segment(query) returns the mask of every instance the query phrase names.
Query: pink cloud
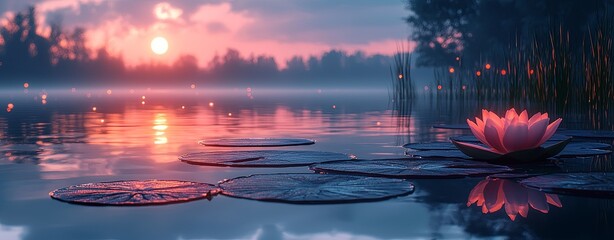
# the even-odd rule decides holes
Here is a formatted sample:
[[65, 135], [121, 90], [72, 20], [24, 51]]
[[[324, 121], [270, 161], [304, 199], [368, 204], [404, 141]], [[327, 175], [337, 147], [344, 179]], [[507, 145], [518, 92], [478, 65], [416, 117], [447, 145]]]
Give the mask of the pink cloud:
[[166, 2], [162, 2], [155, 5], [153, 10], [154, 14], [158, 19], [163, 20], [175, 20], [179, 18], [183, 13], [183, 10], [179, 8], [174, 7], [170, 4]]

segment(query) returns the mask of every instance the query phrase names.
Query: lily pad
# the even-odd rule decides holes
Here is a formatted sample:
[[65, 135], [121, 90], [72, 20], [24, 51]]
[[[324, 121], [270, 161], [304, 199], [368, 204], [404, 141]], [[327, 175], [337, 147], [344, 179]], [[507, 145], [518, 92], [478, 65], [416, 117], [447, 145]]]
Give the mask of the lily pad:
[[[449, 138], [456, 141], [465, 142], [481, 142], [473, 135], [463, 135], [459, 136], [456, 136]], [[568, 139], [569, 137], [570, 136], [559, 134], [555, 134], [547, 141], [558, 142], [563, 141]]]
[[520, 183], [528, 187], [537, 189], [541, 191], [552, 193], [596, 197], [606, 197], [610, 198], [614, 197], [614, 173], [564, 173], [544, 175], [534, 177], [523, 180]]
[[377, 201], [410, 194], [414, 191], [414, 186], [406, 180], [383, 178], [340, 175], [297, 173], [291, 174], [263, 174], [234, 178], [220, 183], [221, 193], [228, 196], [262, 201], [281, 202], [299, 204], [320, 204]]
[[492, 174], [513, 171], [509, 167], [473, 161], [450, 159], [434, 159], [430, 160], [414, 159], [380, 159], [376, 160], [361, 160], [345, 162], [341, 161], [331, 162], [312, 165], [310, 168], [316, 172], [327, 173], [336, 173], [360, 175], [399, 178], [456, 178], [461, 177]]
[[462, 130], [468, 130], [470, 129], [468, 124], [466, 123], [462, 124], [437, 124], [432, 126], [433, 128], [444, 129]]
[[459, 150], [430, 150], [426, 151], [410, 151], [406, 152], [406, 155], [410, 157], [425, 158], [457, 158], [468, 159], [472, 159], [472, 158], [466, 155]]
[[562, 130], [557, 132], [557, 133], [566, 135], [579, 138], [584, 138], [603, 139], [614, 139], [614, 131], [596, 130]]
[[[437, 150], [459, 150], [453, 143], [449, 142], [430, 142], [426, 143], [409, 143], [401, 146], [410, 150], [424, 151]], [[611, 145], [606, 143], [592, 142], [571, 142], [564, 148], [567, 149], [611, 149]], [[548, 141], [542, 146], [546, 148], [557, 143], [557, 141]], [[479, 145], [488, 148], [485, 144], [477, 143]]]
[[428, 150], [457, 150], [456, 146], [449, 142], [432, 142], [428, 143], [409, 143], [402, 146], [404, 148], [415, 150], [423, 151]]
[[180, 160], [190, 164], [198, 165], [215, 166], [246, 167], [282, 167], [305, 166], [315, 163], [337, 160], [349, 160], [355, 157], [341, 153], [312, 151], [293, 151], [271, 150], [258, 150], [256, 151], [216, 151], [192, 153], [185, 154], [179, 157]]
[[309, 139], [291, 138], [228, 138], [226, 139], [217, 139], [205, 140], [199, 141], [199, 144], [207, 146], [228, 147], [270, 147], [287, 146], [306, 145], [310, 145], [315, 143], [315, 141]]
[[533, 173], [498, 173], [500, 174], [495, 174], [487, 176], [488, 179], [505, 179], [516, 180], [516, 181], [528, 178], [538, 176], [543, 174]]
[[[610, 154], [611, 150], [605, 150], [611, 147], [610, 144], [590, 142], [571, 142], [559, 152], [554, 151], [553, 154], [547, 154], [536, 151], [532, 152], [529, 150], [523, 154], [536, 155], [542, 155], [546, 156], [544, 159], [552, 155], [556, 158], [583, 157], [589, 156]], [[451, 149], [448, 144], [441, 142], [434, 144], [424, 144], [420, 145], [416, 144], [420, 148], [430, 150], [418, 151], [409, 151], [405, 154], [411, 157], [428, 158], [452, 158], [473, 159], [459, 150], [455, 147]], [[542, 145], [546, 150], [561, 142], [549, 141]], [[496, 163], [501, 156], [493, 155], [488, 160]], [[524, 161], [511, 161], [515, 163], [521, 163]], [[412, 148], [414, 144], [407, 144]], [[478, 145], [486, 147], [485, 145], [479, 144]], [[449, 144], [453, 146], [452, 143]]]
[[[595, 142], [570, 142], [572, 143], [568, 144], [566, 148], [589, 149], [611, 149], [612, 145], [611, 144]], [[549, 141], [544, 144], [545, 145], [547, 145], [553, 143]]]
[[214, 195], [217, 189], [214, 185], [202, 183], [184, 181], [164, 180], [129, 180], [122, 181], [91, 183], [76, 185], [57, 189], [49, 193], [50, 197], [60, 201], [85, 205], [133, 206], [170, 204], [189, 201], [206, 198], [209, 198]]

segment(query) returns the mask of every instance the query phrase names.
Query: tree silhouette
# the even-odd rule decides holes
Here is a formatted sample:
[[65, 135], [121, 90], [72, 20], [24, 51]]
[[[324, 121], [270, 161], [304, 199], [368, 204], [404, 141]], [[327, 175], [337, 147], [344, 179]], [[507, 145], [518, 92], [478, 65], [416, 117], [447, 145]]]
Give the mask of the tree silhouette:
[[592, 0], [588, 1], [566, 0], [521, 0], [509, 1], [451, 0], [407, 0], [407, 7], [411, 12], [406, 21], [413, 27], [411, 38], [417, 42], [416, 52], [418, 53], [417, 64], [423, 66], [453, 66], [457, 56], [462, 56], [464, 62], [478, 62], [488, 57], [495, 61], [506, 53], [506, 49], [517, 44], [530, 44], [531, 40], [550, 41], [549, 32], [561, 27], [573, 34], [570, 41], [581, 42], [588, 29], [587, 25], [594, 21], [597, 15], [614, 5], [614, 0]]

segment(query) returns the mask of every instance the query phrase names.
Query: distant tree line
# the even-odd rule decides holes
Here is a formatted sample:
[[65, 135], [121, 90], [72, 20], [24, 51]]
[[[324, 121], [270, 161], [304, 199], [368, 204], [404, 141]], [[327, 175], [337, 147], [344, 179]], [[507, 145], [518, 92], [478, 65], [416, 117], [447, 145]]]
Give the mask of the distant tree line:
[[288, 60], [285, 68], [281, 69], [273, 57], [264, 55], [243, 56], [236, 49], [228, 49], [224, 55], [216, 55], [208, 64], [207, 68], [199, 68], [196, 55], [182, 55], [171, 64], [153, 63], [145, 63], [130, 68], [125, 65], [122, 56], [113, 56], [107, 52], [106, 48], [90, 49], [86, 47], [86, 29], [79, 27], [69, 30], [64, 29], [60, 21], [51, 22], [49, 35], [40, 35], [35, 7], [29, 7], [26, 11], [17, 13], [0, 26], [0, 85], [14, 85], [29, 81], [48, 85], [61, 84], [101, 85], [113, 83], [136, 84], [146, 83], [175, 84], [179, 81], [218, 84], [266, 84], [279, 85], [290, 84], [294, 85], [343, 84], [353, 83], [387, 85], [389, 68], [393, 57], [382, 55], [368, 55], [359, 51], [351, 54], [338, 50], [325, 51], [321, 56], [311, 56], [307, 59], [297, 55]]

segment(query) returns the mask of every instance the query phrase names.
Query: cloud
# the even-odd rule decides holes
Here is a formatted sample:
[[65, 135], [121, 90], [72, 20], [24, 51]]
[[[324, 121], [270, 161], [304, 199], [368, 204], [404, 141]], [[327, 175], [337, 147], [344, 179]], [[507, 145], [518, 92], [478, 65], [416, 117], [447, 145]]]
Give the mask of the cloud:
[[229, 32], [229, 30], [226, 26], [226, 25], [220, 22], [211, 22], [206, 24], [207, 31], [210, 33], [224, 33]]
[[218, 26], [222, 25], [231, 32], [237, 32], [241, 29], [248, 24], [253, 22], [254, 20], [248, 17], [243, 11], [237, 12], [233, 11], [231, 5], [228, 3], [222, 3], [220, 4], [205, 4], [200, 6], [197, 11], [190, 16], [190, 21], [195, 24], [209, 25], [213, 24]]
[[105, 0], [49, 0], [47, 1], [43, 1], [37, 4], [36, 5], [37, 10], [43, 14], [48, 12], [65, 9], [69, 9], [78, 14], [80, 9], [81, 5], [89, 4], [93, 4], [98, 5]]
[[175, 20], [179, 18], [182, 15], [183, 11], [182, 9], [173, 7], [169, 3], [165, 2], [161, 2], [163, 3], [159, 3], [154, 6], [154, 13], [157, 18], [161, 20]]

